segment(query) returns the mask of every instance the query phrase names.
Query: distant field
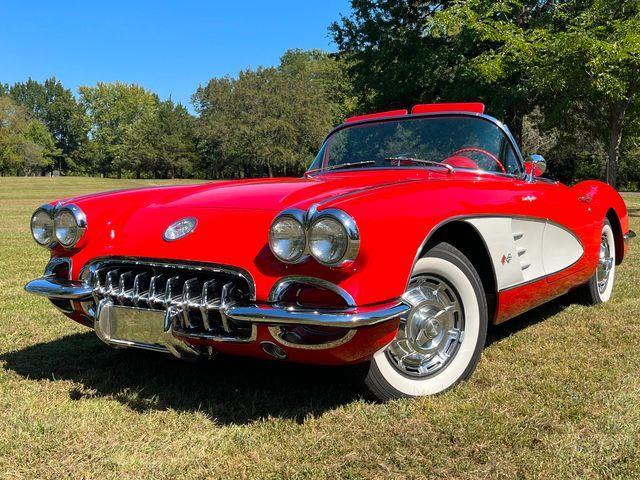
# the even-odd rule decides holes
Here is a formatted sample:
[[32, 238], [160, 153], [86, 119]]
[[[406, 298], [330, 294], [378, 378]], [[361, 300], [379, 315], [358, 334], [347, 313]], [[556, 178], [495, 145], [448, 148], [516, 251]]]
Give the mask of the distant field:
[[[488, 347], [472, 380], [438, 397], [378, 404], [365, 400], [346, 370], [222, 358], [202, 363], [179, 362], [165, 355], [107, 349], [90, 331], [66, 319], [44, 300], [23, 293], [22, 284], [42, 273], [48, 254], [31, 240], [28, 223], [32, 209], [47, 200], [86, 192], [169, 182], [75, 178], [0, 178], [0, 445], [0, 478], [237, 478], [395, 478], [418, 477], [457, 478], [640, 478], [640, 238], [618, 272], [612, 303], [590, 309], [562, 298], [491, 331]], [[632, 228], [640, 233], [640, 196], [625, 196], [632, 214]]]

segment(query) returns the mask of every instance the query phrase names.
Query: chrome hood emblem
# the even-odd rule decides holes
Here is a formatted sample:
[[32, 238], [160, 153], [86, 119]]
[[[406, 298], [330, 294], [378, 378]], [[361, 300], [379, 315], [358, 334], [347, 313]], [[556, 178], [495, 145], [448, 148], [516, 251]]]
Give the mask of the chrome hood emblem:
[[192, 232], [195, 228], [197, 224], [197, 219], [193, 217], [187, 217], [181, 219], [177, 221], [168, 226], [163, 235], [163, 239], [166, 241], [174, 241], [179, 239], [187, 235]]

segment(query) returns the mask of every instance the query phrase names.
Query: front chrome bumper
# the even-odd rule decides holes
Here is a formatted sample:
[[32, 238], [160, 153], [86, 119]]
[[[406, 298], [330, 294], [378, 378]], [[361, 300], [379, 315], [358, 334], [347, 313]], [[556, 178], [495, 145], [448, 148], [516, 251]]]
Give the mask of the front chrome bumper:
[[[300, 308], [277, 304], [262, 303], [251, 303], [244, 305], [233, 304], [224, 306], [223, 311], [226, 316], [232, 320], [262, 324], [301, 325], [346, 328], [357, 328], [369, 326], [397, 318], [407, 313], [411, 307], [401, 301], [397, 300], [389, 302], [367, 306], [338, 309], [320, 309]], [[76, 301], [87, 301], [93, 298], [93, 289], [91, 285], [85, 282], [63, 279], [52, 276], [45, 276], [28, 282], [24, 287], [27, 292], [54, 300], [62, 299]]]

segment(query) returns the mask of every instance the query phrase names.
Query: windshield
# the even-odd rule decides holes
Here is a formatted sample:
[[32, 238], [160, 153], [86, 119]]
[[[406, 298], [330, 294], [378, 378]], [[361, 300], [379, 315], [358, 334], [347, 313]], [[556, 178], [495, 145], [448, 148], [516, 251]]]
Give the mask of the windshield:
[[521, 175], [521, 166], [511, 143], [503, 131], [492, 122], [481, 117], [453, 115], [443, 116], [410, 117], [348, 126], [337, 131], [327, 138], [308, 171], [344, 168], [363, 168], [416, 166], [437, 167], [436, 162], [447, 168], [462, 168], [517, 175]]

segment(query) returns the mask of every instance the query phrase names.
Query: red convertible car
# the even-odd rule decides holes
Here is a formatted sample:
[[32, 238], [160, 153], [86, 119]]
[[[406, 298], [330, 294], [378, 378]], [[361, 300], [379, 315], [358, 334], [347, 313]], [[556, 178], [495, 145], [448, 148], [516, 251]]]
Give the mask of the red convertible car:
[[330, 365], [368, 363], [367, 386], [380, 399], [438, 394], [471, 375], [481, 356], [489, 324], [501, 323], [573, 289], [580, 289], [589, 304], [610, 300], [617, 266], [623, 261], [631, 236], [626, 206], [616, 190], [599, 181], [585, 181], [571, 187], [541, 177], [546, 167], [543, 157], [534, 154], [525, 161], [512, 135], [502, 123], [486, 115], [482, 103], [419, 105], [413, 108], [350, 118], [330, 133], [303, 178], [257, 179], [110, 192], [54, 201], [37, 209], [30, 220], [34, 239], [52, 252], [43, 276], [26, 284], [26, 291], [49, 298], [67, 317], [94, 329], [100, 339], [112, 347], [148, 349], [181, 357], [209, 357], [217, 353]]

